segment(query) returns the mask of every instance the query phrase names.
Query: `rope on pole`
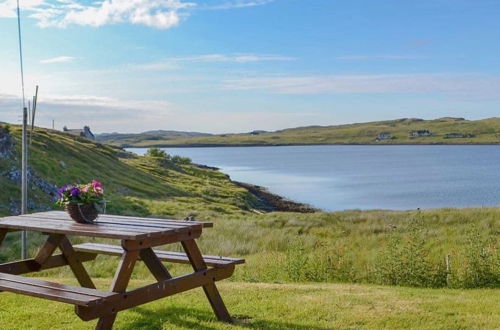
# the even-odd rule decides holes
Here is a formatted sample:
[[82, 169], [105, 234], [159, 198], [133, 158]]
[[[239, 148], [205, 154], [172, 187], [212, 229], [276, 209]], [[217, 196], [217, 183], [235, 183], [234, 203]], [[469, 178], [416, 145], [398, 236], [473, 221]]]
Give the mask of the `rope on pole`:
[[[27, 159], [28, 155], [27, 150], [27, 123], [28, 117], [26, 105], [25, 100], [25, 96], [24, 73], [23, 62], [22, 41], [21, 28], [20, 9], [19, 0], [17, 0], [17, 12], [18, 34], [19, 47], [20, 69], [21, 76], [22, 98], [23, 111], [22, 142], [22, 176], [21, 193], [22, 197], [21, 202], [21, 213], [26, 215], [27, 211], [27, 183], [28, 179], [27, 166]], [[24, 260], [27, 256], [27, 235], [26, 231], [21, 231], [21, 255]]]
[[17, 12], [18, 32], [19, 51], [20, 59], [20, 66], [21, 78], [22, 96], [23, 108], [25, 108], [25, 96], [24, 75], [23, 60], [22, 43], [21, 26], [20, 11], [20, 7], [19, 0], [17, 0]]

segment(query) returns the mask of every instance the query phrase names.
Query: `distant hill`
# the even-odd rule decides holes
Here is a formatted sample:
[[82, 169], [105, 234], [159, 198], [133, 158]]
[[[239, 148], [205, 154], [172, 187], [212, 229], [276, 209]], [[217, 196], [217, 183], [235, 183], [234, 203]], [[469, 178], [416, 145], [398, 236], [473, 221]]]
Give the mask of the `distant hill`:
[[210, 136], [213, 134], [206, 133], [192, 132], [188, 132], [169, 130], [154, 130], [136, 134], [128, 133], [104, 133], [96, 135], [96, 141], [102, 143], [114, 145], [125, 146], [131, 146], [137, 143], [141, 143], [143, 141], [156, 141], [160, 140], [163, 141], [168, 140], [188, 138], [195, 137], [203, 137]]
[[134, 135], [130, 138], [100, 139], [103, 142], [125, 147], [187, 147], [228, 146], [262, 146], [285, 145], [312, 145], [335, 144], [371, 144], [375, 145], [386, 144], [500, 144], [500, 118], [492, 118], [473, 121], [460, 118], [445, 117], [433, 120], [425, 120], [417, 118], [405, 118], [393, 120], [330, 126], [310, 126], [293, 128], [270, 132], [256, 130], [249, 133], [212, 135], [199, 133], [191, 133], [200, 135], [183, 136], [177, 135], [162, 135], [149, 132]]

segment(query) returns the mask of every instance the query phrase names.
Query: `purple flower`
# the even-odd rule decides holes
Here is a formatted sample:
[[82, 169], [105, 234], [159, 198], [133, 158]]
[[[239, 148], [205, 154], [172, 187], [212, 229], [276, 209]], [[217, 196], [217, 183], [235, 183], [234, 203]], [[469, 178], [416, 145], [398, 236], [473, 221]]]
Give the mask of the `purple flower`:
[[68, 186], [66, 185], [65, 185], [61, 187], [57, 190], [57, 194], [60, 199], [62, 197], [64, 192], [67, 190]]
[[70, 191], [71, 196], [78, 196], [80, 193], [80, 189], [77, 187], [73, 187]]

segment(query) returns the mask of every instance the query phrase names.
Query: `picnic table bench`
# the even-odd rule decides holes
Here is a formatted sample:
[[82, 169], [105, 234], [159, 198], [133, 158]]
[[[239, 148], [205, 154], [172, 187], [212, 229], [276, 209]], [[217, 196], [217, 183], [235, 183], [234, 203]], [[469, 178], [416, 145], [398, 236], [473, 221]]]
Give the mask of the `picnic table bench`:
[[[244, 259], [202, 255], [195, 240], [200, 237], [203, 228], [212, 227], [212, 223], [106, 215], [101, 215], [95, 225], [74, 223], [65, 212], [51, 211], [26, 215], [5, 217], [0, 219], [0, 245], [8, 232], [24, 230], [36, 231], [47, 235], [47, 239], [34, 258], [0, 264], [0, 291], [7, 291], [75, 305], [75, 312], [84, 321], [99, 319], [96, 329], [111, 329], [118, 312], [156, 300], [195, 288], [202, 287], [217, 318], [222, 321], [230, 322], [231, 318], [214, 282], [230, 277], [234, 273], [235, 265], [244, 263]], [[94, 260], [98, 254], [122, 256], [109, 291], [98, 290], [82, 264]], [[26, 277], [20, 275], [63, 266], [70, 267], [81, 287], [67, 285]], [[135, 289], [126, 291], [136, 261], [143, 261], [158, 282]], [[122, 245], [114, 245], [95, 243], [85, 243], [73, 246], [67, 236], [79, 236], [96, 238], [119, 239]], [[173, 277], [162, 262], [191, 264], [194, 272], [181, 276]], [[181, 243], [185, 253], [157, 250], [152, 248], [177, 242]], [[59, 248], [62, 254], [53, 254]]]

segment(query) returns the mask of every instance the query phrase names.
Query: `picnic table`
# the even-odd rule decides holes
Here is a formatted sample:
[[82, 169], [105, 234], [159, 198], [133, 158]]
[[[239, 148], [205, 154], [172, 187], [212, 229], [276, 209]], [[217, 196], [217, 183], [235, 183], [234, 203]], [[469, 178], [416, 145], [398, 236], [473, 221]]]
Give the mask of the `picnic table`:
[[[96, 329], [111, 329], [118, 312], [156, 300], [192, 289], [202, 287], [217, 318], [222, 321], [230, 322], [231, 318], [214, 282], [230, 277], [234, 273], [235, 265], [244, 263], [244, 259], [202, 255], [196, 242], [202, 233], [203, 228], [212, 227], [212, 223], [189, 221], [131, 217], [108, 215], [101, 215], [95, 225], [79, 224], [70, 219], [66, 212], [56, 211], [0, 218], [0, 245], [8, 232], [25, 230], [43, 233], [47, 239], [34, 258], [0, 264], [0, 290], [67, 303], [75, 305], [75, 312], [84, 321], [99, 319]], [[94, 260], [98, 254], [122, 256], [109, 291], [98, 290], [82, 264]], [[19, 275], [67, 265], [70, 267], [81, 287], [61, 284]], [[127, 286], [137, 260], [144, 263], [158, 282], [128, 291]], [[100, 238], [121, 240], [121, 245], [102, 244], [89, 242], [73, 246], [67, 236], [79, 236], [89, 238]], [[193, 272], [185, 275], [173, 277], [162, 262], [191, 264]], [[156, 250], [152, 248], [180, 242], [186, 253]], [[62, 254], [53, 254], [59, 248]]]

